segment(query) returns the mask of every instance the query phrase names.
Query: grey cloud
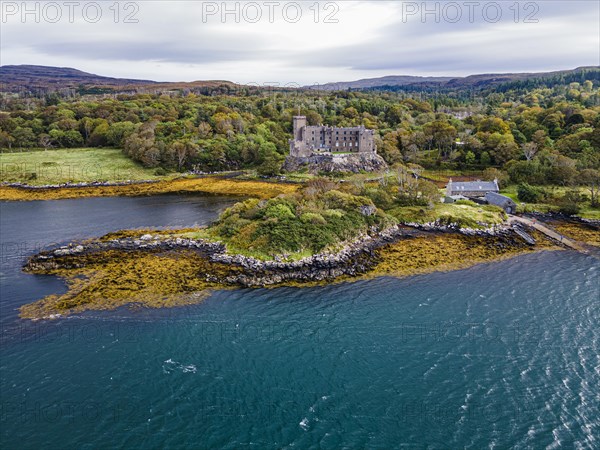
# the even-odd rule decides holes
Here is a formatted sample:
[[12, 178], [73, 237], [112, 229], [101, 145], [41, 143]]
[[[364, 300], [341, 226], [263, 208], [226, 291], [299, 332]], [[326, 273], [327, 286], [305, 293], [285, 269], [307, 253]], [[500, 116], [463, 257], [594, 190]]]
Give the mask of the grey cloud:
[[172, 41], [148, 42], [130, 42], [123, 40], [76, 42], [58, 42], [33, 44], [31, 48], [44, 54], [108, 60], [153, 61], [180, 63], [207, 63], [227, 61], [236, 61], [253, 60], [261, 53], [256, 49], [260, 47], [260, 43], [250, 39], [242, 49], [237, 43], [214, 45], [203, 43]]
[[[312, 81], [330, 77], [331, 73], [345, 73], [344, 78], [355, 78], [355, 72], [385, 74], [413, 74], [472, 73], [540, 70], [600, 64], [597, 45], [593, 50], [593, 37], [598, 43], [600, 6], [597, 2], [581, 2], [537, 1], [539, 24], [515, 24], [508, 15], [496, 24], [487, 23], [478, 13], [473, 24], [464, 19], [457, 23], [427, 21], [423, 23], [416, 17], [403, 23], [399, 6], [390, 7], [390, 15], [381, 21], [389, 25], [371, 24], [368, 34], [349, 29], [342, 23], [334, 25], [341, 36], [364, 36], [359, 44], [332, 47], [324, 40], [322, 46], [308, 51], [300, 44], [285, 48], [269, 26], [258, 24], [254, 27], [224, 26], [218, 23], [206, 24], [200, 22], [196, 3], [179, 6], [163, 2], [157, 7], [145, 7], [140, 13], [140, 23], [136, 25], [112, 24], [97, 26], [86, 24], [59, 27], [40, 24], [2, 26], [2, 50], [10, 50], [13, 64], [23, 63], [15, 60], [21, 51], [32, 59], [38, 57], [56, 59], [56, 65], [69, 65], [69, 61], [114, 62], [116, 66], [123, 61], [164, 63], [164, 70], [186, 64], [200, 66], [215, 63], [226, 63], [230, 66], [259, 73], [262, 65], [283, 68], [279, 73], [294, 79], [300, 71], [315, 77]], [[514, 2], [495, 0], [501, 5], [505, 14]], [[290, 25], [284, 30], [298, 32], [305, 32], [300, 26]], [[273, 79], [269, 73], [264, 73], [264, 80]], [[227, 72], [219, 77], [232, 77]], [[107, 76], [111, 65], [107, 64]]]

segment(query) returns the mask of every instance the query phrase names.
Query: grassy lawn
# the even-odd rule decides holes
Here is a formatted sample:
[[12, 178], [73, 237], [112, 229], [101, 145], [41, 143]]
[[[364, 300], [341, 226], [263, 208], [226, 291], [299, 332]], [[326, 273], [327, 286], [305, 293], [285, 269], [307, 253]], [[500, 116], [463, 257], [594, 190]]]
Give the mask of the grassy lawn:
[[465, 227], [478, 228], [485, 228], [479, 223], [486, 223], [486, 227], [502, 223], [504, 219], [504, 212], [497, 207], [489, 205], [479, 205], [459, 204], [461, 203], [447, 204], [439, 203], [432, 209], [421, 207], [399, 207], [387, 212], [403, 222], [412, 222], [423, 223], [432, 222], [438, 219], [445, 222], [449, 222], [458, 223]]
[[147, 169], [134, 162], [117, 149], [78, 148], [74, 149], [45, 150], [14, 153], [0, 153], [0, 182], [21, 182], [33, 185], [58, 184], [69, 182], [115, 181], [138, 180], [158, 180], [172, 177], [158, 176], [154, 174], [155, 169]]
[[581, 210], [578, 215], [580, 217], [590, 219], [600, 220], [600, 209], [597, 208], [593, 209], [590, 207], [586, 207]]

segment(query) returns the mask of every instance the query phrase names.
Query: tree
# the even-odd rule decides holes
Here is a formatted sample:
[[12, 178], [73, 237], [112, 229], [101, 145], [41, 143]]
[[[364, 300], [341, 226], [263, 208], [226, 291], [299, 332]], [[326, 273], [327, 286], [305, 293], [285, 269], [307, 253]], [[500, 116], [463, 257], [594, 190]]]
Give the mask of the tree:
[[509, 177], [507, 173], [492, 167], [485, 169], [483, 173], [482, 178], [487, 181], [491, 181], [496, 180], [500, 188], [505, 187], [509, 180]]
[[398, 132], [392, 132], [386, 134], [381, 142], [377, 146], [379, 154], [381, 155], [388, 164], [393, 164], [402, 160], [402, 155], [398, 148], [398, 144], [400, 140]]
[[122, 147], [126, 138], [135, 130], [135, 125], [131, 122], [125, 121], [123, 122], [117, 122], [110, 124], [109, 128], [105, 135], [107, 144], [111, 146], [118, 147]]
[[100, 123], [95, 127], [91, 135], [90, 135], [88, 143], [92, 146], [97, 146], [101, 147], [107, 145], [107, 137], [109, 133], [109, 125], [103, 118]]
[[457, 132], [456, 128], [447, 122], [443, 121], [434, 121], [424, 125], [423, 130], [426, 136], [430, 137], [432, 144], [435, 145], [444, 157], [448, 155], [452, 147], [453, 142], [457, 136]]
[[497, 165], [503, 165], [509, 161], [516, 158], [518, 154], [518, 146], [513, 142], [504, 142], [499, 144], [496, 148], [489, 152]]
[[471, 165], [475, 162], [476, 157], [474, 153], [473, 152], [469, 150], [465, 155], [465, 160], [466, 164]]
[[522, 144], [521, 148], [522, 148], [523, 153], [527, 161], [531, 161], [537, 152], [538, 148], [538, 144], [537, 144], [533, 142], [529, 142], [529, 143]]
[[15, 146], [20, 147], [34, 147], [36, 143], [36, 138], [35, 134], [31, 128], [27, 127], [18, 127], [13, 131], [12, 135], [14, 139]]
[[550, 147], [552, 144], [552, 142], [545, 131], [540, 129], [540, 130], [535, 131], [532, 136], [531, 140], [538, 145], [538, 149], [540, 149], [544, 147]]
[[83, 130], [83, 134], [86, 144], [94, 128], [94, 122], [91, 118], [87, 117], [85, 117], [81, 122], [81, 126]]
[[600, 170], [592, 169], [583, 169], [579, 174], [579, 179], [582, 184], [586, 186], [590, 192], [591, 204], [592, 207], [596, 207], [600, 206], [599, 196], [600, 182]]
[[517, 191], [518, 199], [521, 201], [531, 203], [536, 203], [545, 200], [545, 193], [543, 189], [532, 186], [526, 183], [523, 183], [518, 186]]
[[483, 152], [482, 152], [480, 156], [480, 160], [481, 164], [485, 166], [489, 166], [491, 163], [491, 158], [489, 152], [485, 151]]
[[398, 197], [401, 204], [409, 206], [418, 205], [431, 207], [440, 197], [439, 191], [436, 185], [418, 176], [418, 166], [414, 168], [410, 168], [403, 166], [399, 166], [397, 171], [398, 187]]
[[15, 140], [9, 133], [4, 131], [0, 130], [0, 148], [7, 148], [10, 150], [12, 149], [12, 145]]
[[567, 185], [572, 184], [577, 176], [576, 163], [573, 159], [560, 155], [552, 154], [550, 157], [551, 165], [549, 169], [547, 177], [549, 182], [558, 184]]
[[197, 154], [198, 150], [198, 146], [194, 143], [188, 140], [184, 141], [179, 140], [170, 144], [169, 148], [170, 152], [174, 155], [176, 162], [178, 171], [181, 171], [187, 161], [192, 158]]
[[257, 168], [257, 174], [264, 176], [274, 176], [278, 174], [281, 170], [281, 159], [275, 155], [271, 154], [266, 157], [263, 161]]
[[265, 142], [260, 145], [259, 150], [259, 157], [261, 162], [256, 171], [261, 175], [266, 176], [271, 176], [275, 175], [280, 172], [281, 168], [282, 158], [277, 152], [277, 150], [274, 144], [269, 142]]
[[200, 139], [206, 139], [211, 137], [212, 133], [212, 128], [209, 123], [202, 121], [198, 126], [198, 135]]

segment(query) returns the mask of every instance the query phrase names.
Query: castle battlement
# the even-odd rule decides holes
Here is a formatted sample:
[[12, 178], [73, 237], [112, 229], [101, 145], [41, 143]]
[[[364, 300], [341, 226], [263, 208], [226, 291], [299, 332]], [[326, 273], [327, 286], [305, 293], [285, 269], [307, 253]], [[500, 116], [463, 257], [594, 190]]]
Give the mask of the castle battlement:
[[328, 152], [369, 153], [376, 153], [376, 148], [374, 140], [374, 131], [361, 126], [353, 127], [334, 127], [321, 125], [315, 126], [308, 125], [305, 116], [293, 116], [293, 139], [290, 140], [290, 155], [297, 157], [308, 157], [315, 153]]

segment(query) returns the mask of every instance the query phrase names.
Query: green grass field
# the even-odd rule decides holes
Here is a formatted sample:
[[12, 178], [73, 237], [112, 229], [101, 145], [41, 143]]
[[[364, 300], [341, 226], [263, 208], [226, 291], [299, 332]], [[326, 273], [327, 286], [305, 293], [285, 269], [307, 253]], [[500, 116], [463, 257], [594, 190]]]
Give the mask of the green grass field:
[[486, 228], [503, 222], [505, 216], [501, 209], [490, 205], [476, 205], [456, 203], [454, 204], [447, 204], [439, 203], [432, 209], [424, 208], [416, 206], [412, 207], [402, 207], [387, 211], [402, 222], [414, 222], [421, 223], [432, 222], [438, 220], [449, 222], [458, 223], [462, 226], [476, 228]]
[[0, 182], [20, 182], [32, 185], [37, 185], [101, 181], [152, 180], [164, 179], [169, 177], [155, 175], [155, 169], [147, 169], [136, 163], [123, 154], [121, 150], [117, 149], [78, 148], [74, 149], [45, 150], [9, 153], [0, 153]]

